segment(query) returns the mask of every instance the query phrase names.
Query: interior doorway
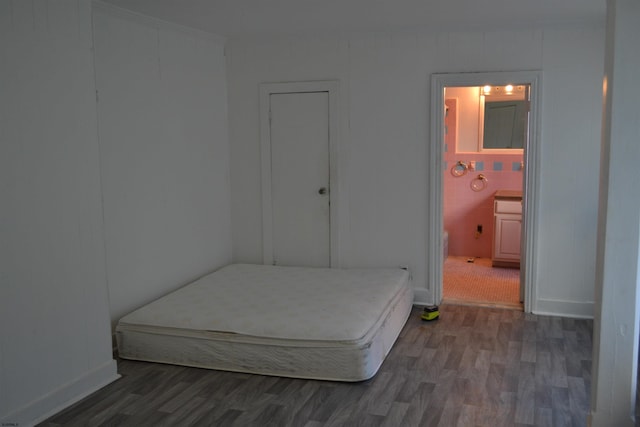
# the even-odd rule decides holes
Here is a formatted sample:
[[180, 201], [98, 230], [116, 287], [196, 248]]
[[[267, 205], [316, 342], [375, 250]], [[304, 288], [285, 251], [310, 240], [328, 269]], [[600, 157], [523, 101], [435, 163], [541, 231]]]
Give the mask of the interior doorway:
[[[429, 198], [431, 204], [429, 223], [430, 242], [429, 249], [429, 278], [434, 284], [434, 303], [440, 304], [445, 296], [444, 287], [445, 272], [453, 260], [467, 264], [458, 266], [465, 270], [484, 269], [485, 280], [488, 272], [501, 267], [520, 267], [519, 273], [516, 269], [503, 270], [497, 279], [515, 281], [522, 285], [511, 289], [510, 304], [527, 312], [532, 311], [532, 294], [536, 288], [532, 269], [526, 268], [534, 263], [535, 236], [532, 231], [535, 222], [537, 153], [539, 121], [540, 72], [536, 71], [437, 74], [432, 76], [432, 129], [429, 153], [433, 161], [430, 173]], [[474, 207], [464, 220], [460, 230], [448, 220], [445, 228], [445, 210], [449, 193], [445, 194], [445, 177], [448, 173], [466, 193], [454, 205], [461, 200], [470, 199], [470, 194], [483, 194], [481, 204]], [[490, 98], [482, 96], [492, 91], [513, 92], [518, 91], [526, 94], [525, 106], [499, 101], [498, 108], [488, 114], [497, 117], [503, 122], [499, 127], [489, 123], [492, 134], [499, 136], [500, 142], [489, 141], [483, 146], [484, 104]], [[461, 88], [476, 95], [476, 112], [465, 112], [476, 119], [475, 130], [457, 128], [449, 130], [445, 118], [462, 96], [452, 96], [452, 89], [447, 94], [447, 88]], [[458, 132], [457, 139], [468, 145], [460, 147], [446, 145], [445, 140], [449, 131]], [[497, 232], [503, 228], [505, 235], [496, 237], [505, 241], [505, 253], [496, 257], [495, 241]], [[510, 172], [513, 177], [520, 176], [508, 184], [500, 185], [497, 173]], [[527, 110], [525, 127], [514, 117], [522, 111], [523, 107]], [[453, 227], [453, 235], [462, 233], [467, 242], [451, 241], [452, 230], [444, 230]], [[466, 277], [467, 285], [477, 285], [480, 280]], [[507, 196], [505, 203], [497, 203], [498, 195]], [[511, 257], [514, 246], [518, 247], [517, 260]], [[510, 120], [513, 126], [506, 133], [504, 124]], [[522, 134], [520, 145], [512, 136]], [[460, 252], [460, 245], [469, 249], [469, 253]], [[453, 246], [452, 254], [447, 254], [445, 248]], [[516, 220], [519, 233], [513, 237]], [[513, 211], [517, 205], [520, 212]], [[447, 255], [454, 255], [449, 261]]]
[[522, 310], [519, 273], [520, 261], [524, 150], [527, 138], [529, 94], [529, 85], [515, 83], [504, 86], [458, 86], [445, 88], [443, 171], [443, 237], [444, 241], [443, 298], [446, 302], [503, 307]]

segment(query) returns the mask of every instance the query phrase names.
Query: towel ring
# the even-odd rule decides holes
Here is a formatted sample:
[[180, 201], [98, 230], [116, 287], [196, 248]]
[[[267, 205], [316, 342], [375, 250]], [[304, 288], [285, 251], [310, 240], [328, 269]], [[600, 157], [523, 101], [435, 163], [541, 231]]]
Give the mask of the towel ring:
[[476, 178], [471, 181], [470, 186], [473, 191], [477, 192], [481, 191], [485, 189], [487, 185], [487, 179], [483, 174], [479, 174]]
[[458, 177], [462, 176], [466, 174], [468, 170], [468, 168], [467, 164], [461, 161], [458, 161], [451, 169], [451, 173], [454, 177]]

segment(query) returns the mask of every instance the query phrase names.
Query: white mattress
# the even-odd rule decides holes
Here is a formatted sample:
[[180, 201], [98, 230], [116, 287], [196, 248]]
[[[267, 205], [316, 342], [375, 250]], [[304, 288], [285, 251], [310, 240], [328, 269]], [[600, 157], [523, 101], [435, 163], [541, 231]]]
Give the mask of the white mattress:
[[204, 277], [123, 317], [116, 328], [119, 356], [125, 358], [225, 370], [294, 377], [349, 381], [367, 380], [376, 373], [404, 325], [412, 306], [413, 294], [406, 271], [399, 269], [337, 269], [285, 267], [239, 264], [233, 264]]

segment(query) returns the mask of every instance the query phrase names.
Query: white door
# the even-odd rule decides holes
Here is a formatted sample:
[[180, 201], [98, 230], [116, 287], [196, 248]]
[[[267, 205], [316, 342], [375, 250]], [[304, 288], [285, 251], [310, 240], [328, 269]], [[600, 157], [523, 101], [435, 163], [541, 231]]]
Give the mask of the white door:
[[278, 265], [327, 267], [331, 266], [329, 160], [329, 93], [323, 91], [298, 93], [273, 93], [269, 95], [271, 167], [272, 245], [273, 263]]

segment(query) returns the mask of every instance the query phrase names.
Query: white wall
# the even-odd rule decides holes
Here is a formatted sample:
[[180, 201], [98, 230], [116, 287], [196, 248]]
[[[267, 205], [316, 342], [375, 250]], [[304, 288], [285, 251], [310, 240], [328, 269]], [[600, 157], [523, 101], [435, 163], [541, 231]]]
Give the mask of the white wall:
[[426, 303], [431, 298], [434, 284], [426, 283], [427, 209], [439, 209], [427, 206], [427, 149], [429, 130], [429, 79], [433, 72], [448, 72], [543, 69], [541, 173], [538, 217], [536, 221], [539, 252], [534, 285], [537, 289], [534, 305], [536, 311], [582, 316], [592, 314], [594, 275], [601, 95], [600, 91], [604, 53], [604, 30], [600, 27], [577, 28], [495, 32], [422, 34], [402, 33], [231, 41], [228, 51], [228, 68], [231, 150], [231, 174], [234, 259], [238, 261], [261, 262], [261, 229], [258, 85], [262, 82], [274, 82], [337, 79], [340, 84], [340, 108], [341, 178], [346, 200], [340, 202], [347, 215], [340, 239], [343, 266], [386, 266], [409, 265], [413, 273], [414, 285]]
[[457, 147], [450, 147], [451, 150], [456, 152], [464, 152], [477, 153], [479, 149], [479, 91], [477, 87], [451, 87], [446, 89], [445, 99], [454, 98], [458, 99], [458, 115], [457, 126], [458, 130]]
[[96, 52], [96, 84], [99, 96], [98, 107], [108, 281], [112, 321], [140, 306], [186, 283], [231, 261], [231, 238], [229, 160], [224, 40], [215, 36], [171, 25], [96, 3], [94, 10], [94, 32]]
[[74, 400], [84, 396], [116, 378], [116, 363], [112, 360], [102, 226], [98, 148], [91, 37], [91, 7], [89, 1], [59, 0], [31, 2], [18, 0], [0, 2], [0, 402], [0, 424], [27, 426]]
[[604, 66], [604, 29], [596, 31], [582, 30], [562, 30], [545, 33], [543, 54], [542, 137], [539, 209], [538, 213], [537, 296], [536, 308], [539, 313], [563, 313], [588, 316], [593, 316], [597, 221], [602, 104], [602, 81]]
[[[224, 40], [95, 4], [95, 67], [92, 38], [92, 4], [87, 0], [49, 0], [0, 2], [0, 154], [0, 355], [0, 422], [28, 426], [117, 378], [116, 365], [111, 353], [110, 322], [134, 308], [232, 260]], [[96, 107], [96, 88], [100, 99]]]
[[607, 26], [603, 120], [596, 286], [596, 305], [590, 415], [587, 424], [592, 427], [611, 426], [638, 426], [637, 407], [638, 350], [640, 307], [640, 200], [636, 181], [632, 175], [640, 160], [640, 111], [637, 107], [640, 89], [637, 84], [637, 71], [640, 66], [640, 51], [636, 43], [640, 38], [640, 3], [634, 0], [608, 0], [607, 5]]

